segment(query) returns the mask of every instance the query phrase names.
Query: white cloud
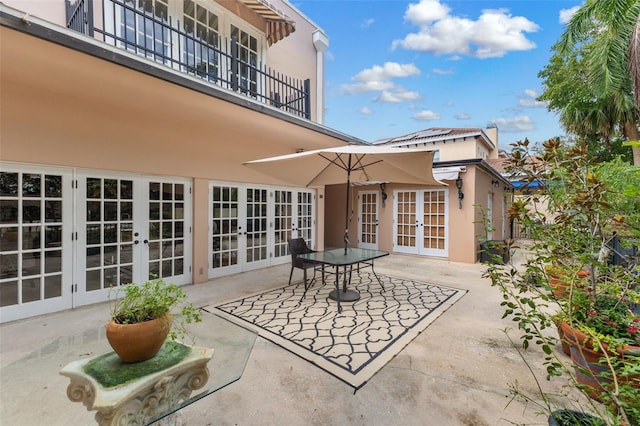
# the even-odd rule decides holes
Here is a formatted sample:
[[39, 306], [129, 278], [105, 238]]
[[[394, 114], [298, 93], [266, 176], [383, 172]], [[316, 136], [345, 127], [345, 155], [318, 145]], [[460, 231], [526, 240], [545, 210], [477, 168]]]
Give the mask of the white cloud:
[[419, 100], [420, 98], [420, 94], [416, 92], [406, 91], [400, 88], [397, 88], [393, 91], [384, 91], [373, 101], [381, 103], [398, 103], [410, 101]]
[[396, 78], [402, 78], [420, 74], [420, 70], [413, 64], [401, 64], [393, 62], [386, 62], [383, 66], [375, 65], [371, 68], [360, 71], [357, 75], [352, 78], [355, 84], [346, 84], [341, 86], [346, 93], [355, 94], [378, 91], [388, 91], [397, 90], [397, 87], [391, 79]]
[[335, 57], [331, 51], [327, 51], [326, 55], [326, 59], [331, 61], [335, 60]]
[[361, 24], [361, 28], [366, 28], [370, 27], [374, 22], [375, 24], [375, 19], [371, 18], [365, 18]]
[[440, 119], [440, 114], [434, 112], [429, 110], [424, 110], [417, 113], [412, 116], [412, 119], [419, 121], [431, 121]]
[[535, 43], [526, 38], [525, 33], [537, 32], [541, 28], [535, 23], [524, 17], [519, 16], [513, 17], [507, 9], [485, 9], [476, 21], [450, 14], [451, 10], [448, 6], [441, 4], [439, 0], [420, 0], [419, 3], [409, 5], [404, 18], [420, 28], [418, 32], [408, 34], [404, 39], [392, 41], [392, 49], [399, 47], [436, 54], [467, 55], [482, 58], [502, 57], [510, 51], [530, 50], [536, 47]]
[[436, 21], [444, 19], [448, 16], [451, 9], [446, 5], [441, 4], [439, 0], [423, 0], [416, 4], [410, 4], [407, 8], [405, 15], [405, 19], [417, 25], [426, 25]]
[[523, 94], [524, 95], [519, 96], [518, 106], [522, 107], [533, 108], [544, 108], [548, 105], [546, 101], [538, 101], [537, 99], [539, 95], [537, 91], [532, 89], [526, 89]]
[[382, 91], [394, 88], [395, 84], [389, 80], [373, 80], [371, 81], [364, 81], [349, 85], [345, 84], [341, 86], [344, 91], [349, 94], [358, 94], [368, 92]]
[[437, 68], [435, 68], [431, 70], [433, 73], [441, 75], [451, 75], [455, 74], [455, 71], [453, 70], [445, 70]]
[[527, 116], [518, 116], [520, 117], [508, 118], [499, 118], [490, 120], [490, 124], [494, 124], [497, 125], [501, 132], [508, 133], [514, 133], [527, 131], [531, 131], [535, 129], [535, 125], [533, 121]]
[[358, 73], [354, 78], [357, 81], [381, 80], [398, 77], [405, 77], [413, 75], [419, 75], [420, 71], [414, 64], [400, 64], [393, 62], [386, 62], [383, 66], [375, 65], [371, 69], [366, 69]]
[[456, 116], [453, 117], [458, 120], [468, 120], [471, 118], [469, 114], [464, 112], [454, 115]]
[[360, 108], [358, 112], [363, 115], [373, 115], [373, 111], [367, 107], [366, 106], [361, 108]]
[[454, 102], [452, 101], [447, 101], [445, 104], [446, 107], [452, 107], [454, 106]]
[[582, 5], [578, 5], [573, 7], [569, 9], [564, 9], [560, 10], [559, 15], [559, 23], [564, 25], [568, 23], [573, 16], [581, 6]]

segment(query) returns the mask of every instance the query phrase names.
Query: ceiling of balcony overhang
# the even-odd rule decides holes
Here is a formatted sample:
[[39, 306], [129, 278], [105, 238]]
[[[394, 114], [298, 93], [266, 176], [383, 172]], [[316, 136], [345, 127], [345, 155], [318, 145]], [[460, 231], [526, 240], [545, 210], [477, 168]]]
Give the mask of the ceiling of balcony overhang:
[[[161, 119], [158, 125], [163, 126], [179, 123], [185, 128], [205, 127], [210, 130], [211, 142], [216, 143], [223, 134], [225, 144], [232, 144], [246, 140], [259, 140], [264, 148], [247, 154], [247, 160], [268, 156], [294, 152], [302, 148], [306, 150], [344, 144], [355, 139], [348, 136], [342, 138], [339, 133], [310, 122], [302, 123], [287, 121], [259, 110], [269, 110], [267, 106], [258, 106], [258, 111], [242, 105], [235, 104], [127, 67], [62, 46], [6, 27], [0, 27], [2, 43], [0, 76], [3, 90], [3, 108], [9, 105], [11, 90], [5, 90], [10, 87], [21, 88], [17, 96], [36, 99], [55, 99], [60, 108], [69, 108], [69, 114], [86, 109], [94, 109], [102, 114], [112, 114], [130, 117], [134, 120], [140, 114]], [[73, 125], [75, 117], [69, 116], [68, 125]]]

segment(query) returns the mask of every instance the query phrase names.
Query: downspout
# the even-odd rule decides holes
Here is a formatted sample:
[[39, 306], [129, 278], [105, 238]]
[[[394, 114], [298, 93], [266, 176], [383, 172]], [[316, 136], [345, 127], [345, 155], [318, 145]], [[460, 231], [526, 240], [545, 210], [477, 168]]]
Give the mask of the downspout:
[[316, 50], [316, 122], [320, 124], [324, 124], [324, 80], [325, 58], [325, 52], [329, 45], [329, 40], [327, 35], [320, 30], [316, 30], [312, 36], [313, 43]]

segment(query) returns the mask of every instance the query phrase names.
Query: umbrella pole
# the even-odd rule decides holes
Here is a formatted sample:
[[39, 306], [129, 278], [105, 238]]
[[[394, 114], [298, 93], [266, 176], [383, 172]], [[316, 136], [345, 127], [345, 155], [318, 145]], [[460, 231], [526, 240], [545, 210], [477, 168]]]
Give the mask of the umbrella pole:
[[349, 154], [347, 171], [346, 194], [345, 224], [344, 243], [344, 254], [347, 255], [349, 240], [349, 235], [348, 231], [349, 223], [349, 215], [350, 193], [350, 184], [351, 162], [351, 154]]

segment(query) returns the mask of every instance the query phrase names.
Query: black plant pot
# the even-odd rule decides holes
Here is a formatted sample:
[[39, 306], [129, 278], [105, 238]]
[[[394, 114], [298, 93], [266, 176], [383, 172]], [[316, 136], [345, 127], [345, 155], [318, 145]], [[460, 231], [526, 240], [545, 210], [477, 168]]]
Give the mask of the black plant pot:
[[552, 412], [548, 419], [549, 426], [605, 426], [604, 421], [599, 418], [589, 414], [577, 411], [564, 409], [566, 410], [559, 410]]
[[510, 255], [509, 250], [507, 246], [504, 241], [498, 240], [488, 240], [480, 243], [480, 248], [479, 252], [480, 256], [480, 263], [501, 264], [506, 264], [510, 259]]

